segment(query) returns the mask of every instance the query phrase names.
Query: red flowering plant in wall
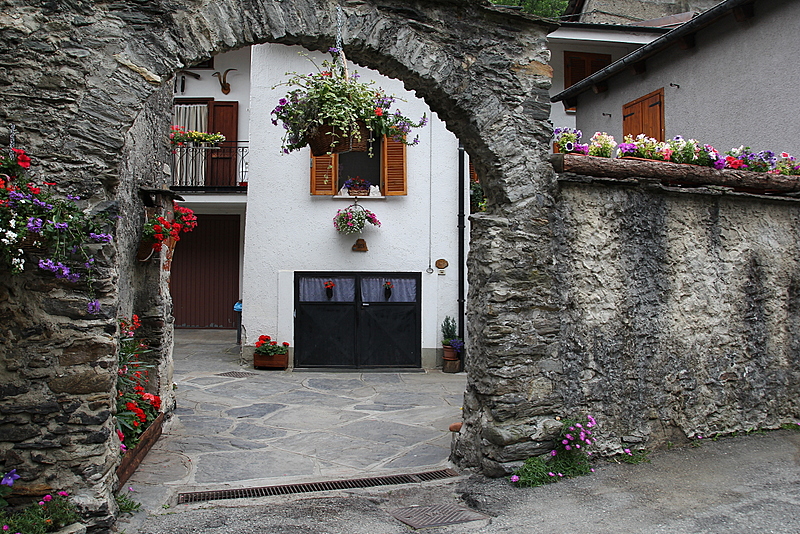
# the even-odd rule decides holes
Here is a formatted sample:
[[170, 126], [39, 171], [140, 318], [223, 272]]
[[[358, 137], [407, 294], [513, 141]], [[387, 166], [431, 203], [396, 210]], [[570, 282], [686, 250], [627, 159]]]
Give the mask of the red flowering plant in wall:
[[271, 339], [270, 335], [261, 335], [255, 345], [255, 353], [259, 354], [272, 356], [286, 354], [288, 351], [289, 343], [285, 342], [279, 345], [277, 341]]
[[144, 343], [135, 337], [136, 330], [142, 325], [137, 315], [133, 315], [131, 320], [124, 319], [120, 320], [120, 339], [119, 362], [117, 382], [117, 433], [121, 443], [120, 450], [123, 454], [131, 447], [136, 445], [141, 435], [152, 423], [158, 415], [161, 408], [161, 400], [159, 396], [146, 392], [149, 370], [154, 366], [141, 361], [140, 356], [149, 351]]
[[173, 208], [174, 216], [172, 222], [164, 217], [159, 215], [152, 217], [146, 221], [143, 232], [143, 239], [151, 242], [153, 250], [160, 251], [163, 247], [163, 243], [170, 238], [176, 242], [180, 240], [180, 232], [191, 232], [197, 225], [197, 218], [191, 209], [173, 203]]

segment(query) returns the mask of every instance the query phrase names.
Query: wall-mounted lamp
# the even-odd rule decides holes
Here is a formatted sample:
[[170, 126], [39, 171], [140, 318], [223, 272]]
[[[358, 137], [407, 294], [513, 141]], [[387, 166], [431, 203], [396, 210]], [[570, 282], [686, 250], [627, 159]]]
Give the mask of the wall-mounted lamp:
[[680, 85], [679, 84], [671, 83], [668, 85], [671, 87], [680, 88]]
[[365, 240], [360, 238], [356, 240], [356, 243], [352, 246], [352, 250], [356, 252], [367, 252], [368, 248]]
[[612, 116], [612, 114], [608, 113], [603, 113], [600, 115], [605, 116], [611, 118]]

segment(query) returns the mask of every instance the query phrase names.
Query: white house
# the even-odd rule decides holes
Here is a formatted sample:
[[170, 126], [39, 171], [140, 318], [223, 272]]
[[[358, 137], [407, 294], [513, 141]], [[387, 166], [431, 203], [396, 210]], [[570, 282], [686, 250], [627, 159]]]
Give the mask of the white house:
[[[272, 125], [270, 114], [287, 87], [274, 87], [287, 79], [286, 72], [313, 72], [317, 68], [300, 52], [307, 53], [318, 65], [328, 56], [285, 45], [266, 44], [214, 56], [212, 66], [192, 68], [178, 74], [175, 84], [176, 123], [197, 130], [220, 131], [229, 139], [219, 150], [176, 149], [173, 186], [200, 218], [197, 230], [184, 236], [176, 250], [171, 272], [176, 327], [235, 328], [238, 317], [232, 309], [237, 299], [242, 301], [243, 344], [251, 346], [262, 333], [291, 344], [295, 367], [428, 367], [437, 366], [441, 323], [445, 316], [463, 317], [464, 259], [469, 229], [458, 229], [469, 209], [467, 166], [457, 139], [428, 107], [400, 82], [351, 63], [349, 68], [403, 100], [394, 105], [410, 117], [429, 116], [428, 125], [418, 130], [420, 143], [406, 149], [403, 189], [381, 177], [381, 147], [372, 159], [359, 152], [340, 155], [330, 168], [340, 171], [336, 186], [313, 175], [315, 168], [329, 168], [328, 161], [313, 161], [308, 148], [288, 154], [281, 153], [282, 127]], [[376, 214], [382, 226], [368, 226], [361, 235], [340, 235], [332, 224], [338, 209], [357, 203]], [[342, 182], [354, 172], [379, 186], [372, 196], [355, 198], [339, 194]], [[332, 296], [325, 292], [325, 282], [334, 282]], [[393, 286], [390, 294], [383, 290], [387, 281]], [[367, 245], [355, 244], [358, 237]]]

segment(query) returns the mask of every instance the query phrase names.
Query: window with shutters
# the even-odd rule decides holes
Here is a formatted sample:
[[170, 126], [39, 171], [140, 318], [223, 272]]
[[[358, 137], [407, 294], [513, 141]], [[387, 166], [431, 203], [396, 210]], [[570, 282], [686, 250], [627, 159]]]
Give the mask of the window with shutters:
[[[564, 51], [564, 90], [594, 73], [611, 64], [612, 59], [610, 54], [601, 54], [581, 52], [576, 52]], [[568, 111], [574, 111], [576, 107], [567, 108]]]
[[623, 136], [628, 135], [636, 136], [642, 133], [659, 141], [663, 141], [665, 136], [664, 119], [664, 88], [660, 89], [626, 104], [623, 107]]
[[386, 196], [407, 195], [406, 154], [407, 144], [384, 137], [372, 146], [372, 157], [366, 152], [352, 152], [311, 157], [311, 195], [336, 195], [342, 188], [346, 179], [357, 177], [368, 180], [371, 184], [379, 186], [382, 195]]

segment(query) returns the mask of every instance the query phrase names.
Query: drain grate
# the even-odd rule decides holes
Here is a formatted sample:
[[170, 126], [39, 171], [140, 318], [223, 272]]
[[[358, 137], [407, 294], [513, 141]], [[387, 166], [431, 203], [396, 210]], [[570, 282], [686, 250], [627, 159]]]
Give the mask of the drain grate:
[[215, 376], [233, 377], [236, 378], [245, 378], [249, 377], [260, 376], [257, 374], [248, 372], [236, 371], [230, 371], [232, 372], [220, 373]]
[[394, 475], [356, 479], [309, 483], [293, 484], [252, 488], [230, 489], [215, 491], [207, 491], [178, 493], [178, 504], [216, 500], [250, 498], [301, 493], [360, 488], [416, 483], [443, 479], [458, 476], [457, 472], [451, 469], [444, 469], [433, 471], [411, 474]]
[[390, 512], [393, 517], [415, 529], [444, 526], [475, 521], [491, 519], [487, 516], [469, 509], [453, 505], [438, 505], [436, 506], [414, 506], [400, 509]]

